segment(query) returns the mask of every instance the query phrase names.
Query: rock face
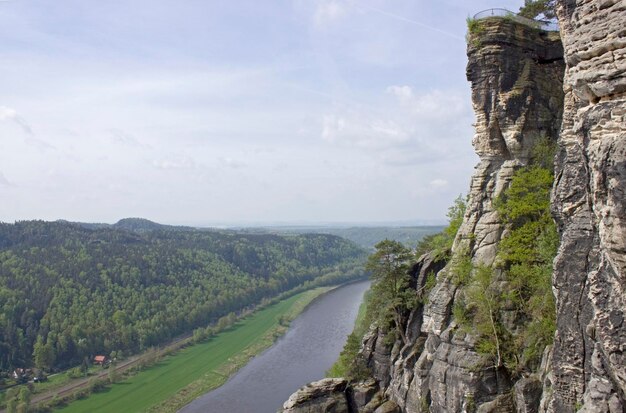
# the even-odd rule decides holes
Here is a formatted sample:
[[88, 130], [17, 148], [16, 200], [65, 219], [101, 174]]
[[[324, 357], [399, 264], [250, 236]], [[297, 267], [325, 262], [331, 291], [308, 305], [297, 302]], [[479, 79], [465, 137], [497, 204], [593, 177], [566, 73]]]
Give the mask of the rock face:
[[351, 413], [355, 412], [374, 413], [400, 413], [396, 403], [383, 401], [378, 386], [374, 380], [370, 380], [348, 386], [348, 382], [344, 379], [327, 378], [316, 382], [311, 383], [292, 394], [283, 406], [283, 413]]
[[[476, 114], [476, 133], [473, 143], [480, 160], [471, 182], [467, 210], [453, 249], [458, 254], [467, 254], [475, 264], [492, 265], [504, 230], [492, 203], [508, 185], [515, 170], [528, 162], [530, 149], [538, 139], [556, 140], [561, 123], [562, 105], [563, 51], [558, 34], [538, 31], [507, 19], [489, 19], [482, 21], [480, 30], [469, 38], [467, 76], [472, 86], [472, 101]], [[454, 304], [462, 293], [451, 279], [449, 266], [437, 272], [437, 283], [430, 293], [426, 304], [415, 309], [408, 318], [406, 329], [407, 343], [396, 342], [390, 349], [381, 333], [373, 330], [366, 338], [363, 352], [387, 397], [397, 403], [404, 412], [513, 411], [514, 400], [511, 395], [513, 384], [504, 372], [480, 366], [490, 365], [475, 350], [475, 339], [459, 330], [451, 315]], [[517, 391], [528, 412], [538, 409], [541, 385], [537, 378]], [[433, 270], [433, 262], [424, 256], [417, 269], [417, 289], [423, 276]]]
[[492, 206], [492, 202], [509, 184], [512, 174], [518, 167], [526, 164], [529, 158], [529, 152], [538, 139], [545, 138], [555, 141], [559, 131], [563, 107], [562, 83], [564, 66], [562, 48], [558, 33], [533, 30], [527, 26], [504, 19], [495, 18], [481, 21], [481, 29], [469, 38], [467, 76], [472, 88], [472, 102], [476, 116], [476, 133], [472, 142], [480, 159], [471, 181], [467, 213], [459, 233], [460, 243], [465, 244], [474, 260], [489, 266], [493, 263], [498, 242], [501, 238], [503, 229]]
[[555, 264], [553, 279], [557, 305], [557, 331], [554, 346], [551, 381], [546, 383], [544, 404], [549, 412], [626, 412], [626, 325], [623, 320], [626, 306], [626, 1], [608, 0], [574, 1], [559, 1], [557, 8], [566, 55], [567, 66], [564, 80], [565, 104], [563, 127], [559, 142], [556, 182], [553, 192], [553, 212], [559, 226], [562, 242]]
[[555, 412], [626, 412], [626, 143], [626, 0], [556, 0], [563, 47], [558, 36], [530, 28], [508, 19], [489, 18], [469, 37], [467, 77], [472, 86], [472, 101], [476, 115], [476, 134], [472, 140], [480, 161], [472, 178], [466, 213], [453, 247], [454, 256], [467, 255], [474, 264], [493, 265], [499, 241], [506, 235], [492, 204], [506, 188], [515, 170], [529, 161], [529, 150], [538, 139], [559, 140], [551, 208], [562, 240], [554, 265], [553, 284], [557, 309], [557, 328], [553, 348], [546, 349], [539, 373], [513, 381], [505, 372], [492, 369], [475, 349], [475, 339], [459, 330], [452, 315], [455, 301], [462, 299], [463, 290], [452, 281], [453, 262], [445, 266], [426, 255], [419, 260], [412, 273], [417, 294], [422, 294], [428, 273], [436, 272], [436, 283], [425, 300], [406, 317], [405, 327], [406, 342], [389, 343], [383, 332], [374, 328], [365, 336], [362, 352], [376, 382], [376, 390], [368, 390], [367, 401], [355, 405], [350, 397], [365, 385], [347, 382], [344, 392], [350, 412], [386, 411], [387, 407], [405, 412]]
[[314, 382], [300, 389], [289, 397], [283, 406], [283, 412], [288, 413], [348, 413], [348, 400], [346, 395], [347, 381], [343, 379], [334, 379], [330, 378]]

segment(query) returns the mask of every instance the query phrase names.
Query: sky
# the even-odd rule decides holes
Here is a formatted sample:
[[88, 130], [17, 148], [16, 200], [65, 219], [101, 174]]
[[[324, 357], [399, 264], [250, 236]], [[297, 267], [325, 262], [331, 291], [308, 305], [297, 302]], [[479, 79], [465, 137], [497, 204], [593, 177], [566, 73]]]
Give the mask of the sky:
[[123, 217], [142, 217], [163, 223], [193, 225], [226, 225], [282, 223], [343, 223], [442, 222], [454, 198], [467, 192], [476, 157], [471, 145], [474, 119], [466, 77], [466, 17], [492, 6], [517, 10], [522, 1], [328, 0], [168, 0], [0, 0], [0, 222], [34, 219], [114, 223]]

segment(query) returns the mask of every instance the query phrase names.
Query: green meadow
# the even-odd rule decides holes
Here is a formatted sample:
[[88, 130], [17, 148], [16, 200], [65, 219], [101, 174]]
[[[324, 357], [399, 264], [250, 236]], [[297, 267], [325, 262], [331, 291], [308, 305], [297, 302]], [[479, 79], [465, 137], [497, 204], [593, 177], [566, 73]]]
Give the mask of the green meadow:
[[204, 342], [186, 348], [127, 379], [113, 385], [102, 391], [57, 410], [66, 413], [174, 412], [200, 395], [223, 384], [230, 375], [246, 364], [249, 359], [271, 345], [277, 337], [286, 331], [286, 327], [280, 324], [279, 319], [292, 319], [304, 309], [313, 299], [330, 288], [317, 288], [293, 296], [266, 308], [236, 323], [233, 327]]

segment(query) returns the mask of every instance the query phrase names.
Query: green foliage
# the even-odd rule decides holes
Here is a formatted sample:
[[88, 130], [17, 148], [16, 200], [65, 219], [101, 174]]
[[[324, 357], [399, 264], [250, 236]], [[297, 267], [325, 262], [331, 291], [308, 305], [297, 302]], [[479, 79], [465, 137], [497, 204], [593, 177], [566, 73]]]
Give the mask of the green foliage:
[[364, 359], [359, 353], [361, 342], [361, 338], [354, 332], [349, 335], [342, 351], [341, 352], [338, 360], [327, 373], [327, 377], [345, 377], [354, 380], [363, 380], [369, 377], [371, 373], [367, 367]]
[[436, 285], [436, 275], [432, 270], [426, 275], [426, 279], [422, 288], [417, 291], [417, 299], [419, 303], [424, 304], [428, 303], [428, 297], [431, 291]]
[[385, 294], [394, 299], [405, 290], [409, 280], [408, 272], [409, 264], [413, 258], [413, 255], [409, 249], [397, 241], [384, 240], [375, 245], [376, 251], [368, 257], [366, 268], [371, 274], [371, 278], [385, 289]]
[[[501, 221], [508, 229], [508, 235], [499, 244], [496, 268], [478, 267], [468, 270], [473, 275], [465, 294], [465, 308], [454, 309], [454, 316], [462, 326], [473, 331], [478, 337], [478, 350], [482, 353], [491, 356], [495, 367], [506, 366], [512, 374], [535, 370], [539, 365], [544, 348], [552, 342], [555, 328], [555, 306], [551, 286], [552, 261], [557, 251], [559, 239], [555, 225], [550, 214], [550, 191], [553, 183], [552, 162], [554, 151], [553, 145], [545, 141], [539, 141], [533, 150], [529, 165], [516, 171], [509, 186], [495, 203]], [[511, 323], [504, 323], [504, 314], [516, 327], [509, 331]]]
[[215, 322], [230, 313], [237, 313], [287, 291], [328, 283], [336, 283], [361, 277], [365, 251], [352, 243], [332, 235], [316, 234], [286, 236], [193, 230], [159, 226], [135, 232], [113, 227], [91, 229], [65, 222], [24, 221], [13, 224], [0, 223], [0, 372], [35, 365], [46, 370], [79, 366], [85, 357], [122, 350], [127, 354], [132, 354]]
[[468, 312], [468, 308], [464, 301], [457, 299], [453, 305], [452, 312], [453, 318], [457, 324], [468, 333], [471, 327], [471, 322], [472, 322], [470, 313]]
[[338, 236], [350, 240], [363, 247], [369, 250], [374, 250], [375, 244], [384, 239], [388, 239], [398, 241], [402, 243], [406, 246], [414, 246], [426, 236], [440, 232], [444, 226], [405, 226], [403, 227], [350, 227], [346, 228], [340, 227], [272, 227], [265, 229], [257, 229], [257, 231], [267, 231], [280, 234], [324, 233]]
[[514, 176], [509, 187], [505, 192], [502, 198], [496, 203], [496, 207], [502, 219], [507, 223], [512, 225], [517, 228], [529, 222], [539, 222], [544, 225], [544, 217], [550, 219], [549, 211], [550, 201], [550, 192], [553, 180], [553, 175], [551, 170], [538, 166], [533, 165], [519, 170]]
[[447, 227], [440, 233], [427, 236], [417, 245], [416, 254], [417, 257], [429, 251], [436, 260], [448, 259], [450, 256], [450, 252], [457, 233], [462, 223], [466, 208], [466, 199], [460, 195], [454, 201], [453, 205], [449, 207], [447, 215], [449, 222]]
[[41, 369], [48, 370], [53, 366], [55, 359], [54, 349], [50, 343], [44, 343], [43, 338], [39, 335], [37, 341], [34, 346], [33, 354], [35, 366]]
[[455, 255], [452, 259], [452, 263], [450, 269], [452, 276], [452, 282], [458, 286], [462, 285], [466, 285], [470, 279], [473, 269], [473, 265], [470, 257], [468, 251], [464, 251]]
[[466, 43], [474, 47], [479, 47], [481, 44], [480, 39], [480, 35], [485, 31], [484, 27], [482, 23], [479, 19], [476, 19], [468, 17], [466, 20], [468, 29], [468, 31], [466, 34]]
[[117, 369], [117, 364], [114, 360], [109, 367], [108, 374], [108, 379], [111, 384], [116, 383], [119, 379], [119, 373]]
[[96, 393], [102, 390], [106, 387], [106, 382], [103, 380], [99, 379], [96, 377], [91, 377], [88, 382], [87, 389], [89, 393]]
[[527, 18], [534, 19], [542, 15], [548, 19], [552, 19], [556, 18], [555, 8], [556, 0], [525, 0], [525, 4], [521, 7], [519, 11], [519, 15]]
[[470, 34], [475, 35], [482, 34], [480, 33], [484, 32], [484, 28], [479, 19], [476, 19], [469, 17], [466, 20], [468, 31]]
[[402, 244], [396, 241], [384, 240], [376, 244], [376, 251], [369, 256], [366, 267], [374, 281], [372, 288], [372, 309], [374, 317], [393, 327], [393, 331], [404, 338], [403, 333], [402, 318], [407, 309], [412, 307], [416, 299], [415, 291], [409, 287], [410, 280], [409, 269], [414, 259], [414, 254]]
[[8, 390], [6, 394], [6, 413], [15, 413], [22, 412], [27, 413], [29, 409], [32, 396], [32, 392], [28, 386], [22, 386], [19, 388], [13, 388]]
[[540, 139], [536, 142], [532, 148], [530, 155], [530, 165], [546, 169], [552, 172], [554, 167], [554, 160], [556, 152], [556, 144], [545, 137]]
[[[162, 412], [177, 412], [183, 405], [170, 409], [164, 407], [170, 398], [186, 404], [207, 391], [223, 384], [231, 374], [272, 343], [273, 330], [277, 328], [277, 319], [283, 314], [289, 314], [295, 309], [301, 309], [320, 293], [313, 291], [308, 291], [290, 297], [266, 308], [237, 323], [236, 328], [229, 329], [212, 339], [197, 345], [187, 347], [155, 366], [146, 369], [119, 384], [110, 386], [108, 391], [100, 392], [82, 400], [71, 403], [61, 411], [65, 413], [102, 413], [117, 412], [122, 413], [151, 411], [150, 406], [156, 406], [153, 411]], [[184, 393], [181, 400], [179, 390]], [[155, 350], [155, 362], [158, 357]], [[191, 391], [185, 391], [189, 385]]]
[[471, 317], [473, 333], [478, 337], [477, 348], [479, 352], [490, 356], [493, 361], [493, 367], [499, 368], [503, 366], [505, 361], [505, 350], [509, 348], [508, 343], [508, 333], [500, 321], [501, 311], [505, 301], [500, 286], [494, 282], [492, 269], [485, 266], [479, 266], [475, 269], [473, 279], [466, 292], [468, 305], [467, 310]]

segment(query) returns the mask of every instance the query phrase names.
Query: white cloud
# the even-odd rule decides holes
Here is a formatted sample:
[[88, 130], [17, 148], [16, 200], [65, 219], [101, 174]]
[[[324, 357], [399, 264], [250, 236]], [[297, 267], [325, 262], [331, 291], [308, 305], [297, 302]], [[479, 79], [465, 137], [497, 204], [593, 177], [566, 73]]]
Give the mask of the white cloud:
[[370, 155], [386, 165], [406, 166], [446, 159], [467, 156], [467, 146], [459, 145], [460, 140], [471, 136], [472, 113], [468, 105], [463, 104], [463, 98], [456, 93], [437, 90], [420, 93], [407, 85], [393, 85], [386, 88], [385, 92], [391, 99], [379, 95], [375, 97], [377, 104], [376, 108], [353, 105], [349, 107], [337, 107], [334, 111], [323, 116], [322, 121], [321, 139], [333, 144], [349, 146], [369, 152]]
[[400, 99], [406, 101], [412, 99], [414, 96], [413, 91], [411, 87], [406, 85], [404, 86], [390, 86], [386, 88], [387, 93], [390, 93], [394, 95]]
[[14, 186], [4, 175], [1, 171], [0, 173], [0, 187], [9, 187]]
[[186, 156], [182, 156], [178, 157], [159, 159], [152, 162], [153, 166], [159, 169], [167, 170], [182, 169], [195, 169], [196, 165], [195, 161], [191, 158]]
[[448, 181], [444, 179], [438, 178], [429, 182], [429, 185], [433, 188], [437, 189], [444, 188], [448, 186]]
[[323, 116], [321, 138], [331, 143], [335, 143], [367, 149], [382, 149], [404, 144], [409, 140], [409, 136], [403, 128], [390, 119], [376, 118], [365, 112], [351, 111], [343, 111], [342, 113]]
[[455, 93], [447, 92], [440, 90], [432, 90], [428, 92], [420, 94], [415, 93], [411, 87], [406, 86], [389, 86], [386, 91], [396, 97], [403, 108], [419, 118], [425, 118], [433, 120], [443, 120], [448, 122], [461, 116], [467, 116], [469, 107], [464, 98]]
[[[3, 92], [0, 113], [0, 167], [7, 175], [0, 183], [1, 191], [12, 191], [1, 209], [0, 219], [60, 217], [87, 220], [116, 220], [123, 216], [147, 216], [159, 219], [241, 219], [379, 220], [443, 215], [452, 195], [465, 188], [475, 158], [470, 147], [472, 115], [464, 68], [466, 61], [463, 44], [406, 22], [439, 15], [450, 17], [438, 22], [445, 30], [464, 22], [467, 9], [417, 4], [408, 0], [394, 2], [346, 0], [291, 0], [293, 8], [282, 2], [268, 3], [260, 17], [272, 19], [272, 26], [255, 25], [260, 16], [240, 2], [185, 2], [185, 6], [157, 0], [146, 15], [144, 6], [121, 7], [114, 2], [101, 9], [58, 3], [58, 13], [44, 13], [31, 2], [18, 2], [24, 7], [7, 9], [6, 22], [0, 29], [7, 39], [0, 47], [5, 64], [0, 67], [0, 88]], [[428, 184], [439, 177], [450, 181], [447, 187], [437, 191]], [[19, 190], [5, 189], [7, 182], [19, 185]], [[406, 39], [425, 39], [408, 47]], [[48, 142], [55, 151], [40, 150]], [[138, 17], [143, 18], [140, 31], [135, 23]], [[60, 36], [54, 28], [67, 27]]]
[[134, 136], [127, 132], [121, 129], [116, 128], [112, 128], [107, 130], [110, 140], [113, 142], [128, 146], [141, 147], [148, 147], [138, 141]]
[[16, 110], [5, 106], [0, 106], [0, 121], [10, 121], [18, 125], [25, 133], [29, 135], [33, 135], [32, 129], [23, 117], [20, 116]]
[[234, 169], [238, 169], [247, 166], [245, 162], [228, 157], [222, 157], [218, 158], [218, 160], [221, 164], [227, 167]]
[[315, 12], [314, 17], [315, 25], [322, 26], [328, 23], [336, 20], [346, 15], [348, 10], [345, 2], [341, 2], [336, 0], [323, 0], [318, 3]]

